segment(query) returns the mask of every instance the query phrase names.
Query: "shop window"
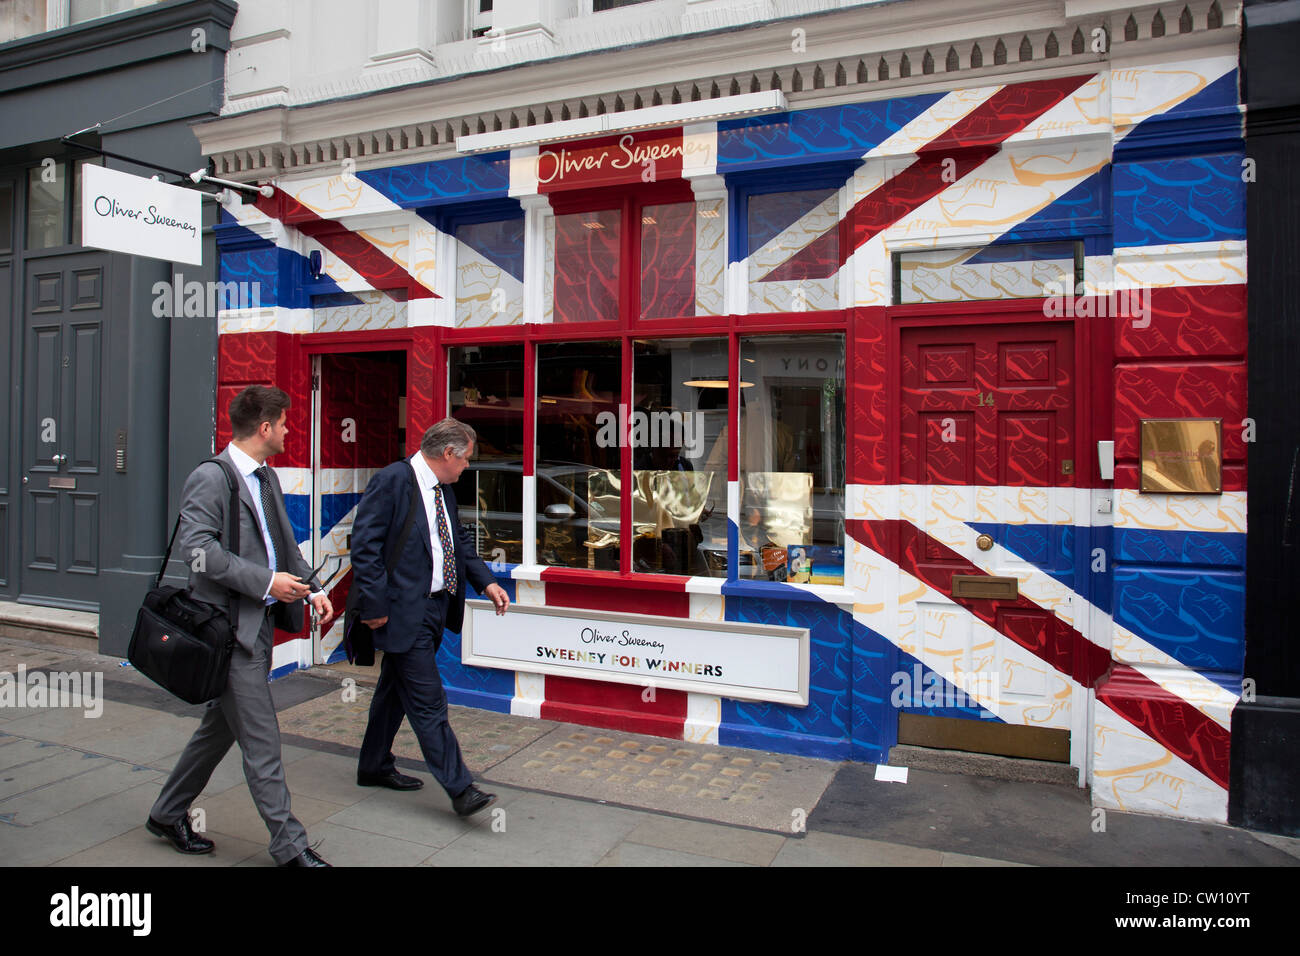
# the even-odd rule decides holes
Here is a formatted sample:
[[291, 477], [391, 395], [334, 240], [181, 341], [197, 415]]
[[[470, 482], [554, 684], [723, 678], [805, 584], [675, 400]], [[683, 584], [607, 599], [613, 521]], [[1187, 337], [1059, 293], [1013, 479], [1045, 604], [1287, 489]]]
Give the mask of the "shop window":
[[58, 247], [66, 244], [65, 234], [67, 205], [66, 165], [62, 162], [51, 163], [29, 168], [27, 198], [27, 239], [26, 246], [29, 251]]
[[745, 204], [745, 227], [748, 255], [749, 312], [753, 313], [770, 312], [797, 312], [839, 308], [837, 273], [840, 265], [839, 192], [837, 186], [750, 195]]
[[477, 327], [520, 324], [523, 318], [524, 278], [524, 219], [521, 215], [492, 221], [456, 223], [450, 229], [456, 240], [456, 327]]
[[694, 201], [644, 206], [641, 211], [641, 317], [646, 318], [692, 317], [695, 313], [696, 256], [695, 205]]
[[591, 341], [576, 343], [548, 343], [537, 346], [536, 462], [537, 556], [540, 564], [618, 571], [621, 492], [620, 453], [617, 431], [608, 425], [618, 421], [621, 392], [621, 343]]
[[741, 503], [738, 576], [793, 582], [838, 584], [843, 582], [844, 555], [845, 424], [844, 339], [842, 335], [825, 335], [752, 337], [741, 339], [739, 469]]
[[524, 413], [527, 406], [524, 393], [524, 357], [522, 345], [488, 345], [450, 348], [448, 352], [449, 370], [449, 405], [451, 416], [473, 427], [478, 435], [474, 457], [455, 487], [461, 523], [473, 534], [478, 552], [486, 561], [516, 563], [523, 562], [523, 507]]
[[894, 255], [894, 303], [905, 304], [1042, 297], [1047, 283], [1072, 286], [1083, 281], [1084, 252], [1082, 241], [1041, 241], [929, 250], [901, 251]]
[[553, 320], [556, 324], [619, 320], [619, 288], [622, 214], [620, 208], [555, 215], [554, 220], [554, 305]]
[[725, 576], [727, 548], [726, 499], [727, 465], [725, 431], [727, 416], [727, 340], [723, 338], [635, 341], [632, 404], [629, 418], [634, 476], [631, 505], [633, 513], [633, 570], [668, 574]]

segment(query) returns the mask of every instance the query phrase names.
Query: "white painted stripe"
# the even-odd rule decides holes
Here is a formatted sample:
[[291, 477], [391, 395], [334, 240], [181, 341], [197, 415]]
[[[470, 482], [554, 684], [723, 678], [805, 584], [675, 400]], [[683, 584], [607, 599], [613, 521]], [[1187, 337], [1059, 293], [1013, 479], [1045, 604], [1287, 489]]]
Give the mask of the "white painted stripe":
[[1240, 240], [1224, 240], [1210, 242], [1115, 248], [1113, 254], [1114, 283], [1117, 288], [1166, 287], [1244, 284], [1247, 280], [1246, 243]]
[[1130, 812], [1142, 812], [1227, 823], [1227, 791], [1158, 742], [1145, 735], [1100, 700], [1094, 704], [1094, 746], [1092, 780], [1093, 805]]
[[515, 693], [511, 700], [510, 711], [512, 715], [529, 717], [537, 719], [541, 718], [541, 708], [545, 700], [545, 676], [538, 674], [515, 671]]

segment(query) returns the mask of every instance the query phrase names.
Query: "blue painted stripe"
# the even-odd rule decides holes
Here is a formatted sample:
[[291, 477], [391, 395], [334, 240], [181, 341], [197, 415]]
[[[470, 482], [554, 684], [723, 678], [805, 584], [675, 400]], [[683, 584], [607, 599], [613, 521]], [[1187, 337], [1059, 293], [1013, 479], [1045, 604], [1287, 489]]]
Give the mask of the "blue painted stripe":
[[1209, 676], [1211, 672], [1241, 674], [1244, 662], [1245, 575], [1239, 571], [1181, 570], [1121, 565], [1114, 572], [1114, 622], [1166, 653], [1181, 664]]
[[836, 160], [859, 159], [939, 101], [944, 94], [934, 93], [867, 103], [856, 103], [718, 122], [718, 173]]
[[403, 209], [507, 197], [509, 187], [509, 151], [504, 151], [358, 172], [357, 177]]
[[238, 223], [223, 209], [221, 223], [213, 228], [218, 241], [220, 281], [259, 282], [259, 304], [263, 307], [278, 307], [294, 309], [313, 307], [313, 295], [345, 295], [340, 287], [330, 279], [309, 280], [308, 258], [291, 250], [279, 247]]
[[1245, 239], [1245, 184], [1241, 179], [1243, 152], [1185, 158], [1158, 159], [1116, 164], [1114, 176], [1115, 247], [1126, 247]]

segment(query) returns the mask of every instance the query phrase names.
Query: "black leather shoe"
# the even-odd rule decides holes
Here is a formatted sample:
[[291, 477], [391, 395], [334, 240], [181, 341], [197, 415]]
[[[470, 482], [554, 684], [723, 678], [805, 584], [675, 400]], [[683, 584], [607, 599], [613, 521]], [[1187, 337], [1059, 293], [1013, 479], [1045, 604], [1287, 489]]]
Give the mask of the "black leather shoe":
[[452, 799], [452, 804], [455, 811], [459, 816], [467, 817], [483, 810], [495, 803], [497, 798], [496, 794], [486, 793], [478, 789], [475, 785], [471, 784], [464, 792]]
[[358, 773], [357, 780], [358, 785], [367, 787], [380, 786], [399, 791], [406, 791], [417, 790], [423, 787], [423, 780], [394, 771], [386, 774], [366, 774]]
[[160, 823], [150, 816], [145, 826], [151, 834], [168, 840], [178, 852], [186, 854], [203, 854], [211, 852], [214, 848], [214, 842], [196, 834], [192, 827], [188, 813], [175, 823], [170, 825]]
[[296, 857], [279, 865], [285, 867], [332, 867], [326, 861], [317, 854], [312, 848], [307, 848]]

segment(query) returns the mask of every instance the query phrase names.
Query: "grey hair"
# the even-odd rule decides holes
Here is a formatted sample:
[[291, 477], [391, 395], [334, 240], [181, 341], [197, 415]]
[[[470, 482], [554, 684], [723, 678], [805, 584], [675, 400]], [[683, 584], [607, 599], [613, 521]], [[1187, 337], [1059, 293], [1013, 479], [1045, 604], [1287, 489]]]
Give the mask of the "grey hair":
[[430, 427], [425, 433], [421, 442], [421, 450], [428, 458], [436, 460], [442, 457], [446, 448], [450, 447], [456, 456], [461, 457], [466, 455], [471, 444], [476, 441], [476, 432], [472, 427], [453, 418], [448, 417]]

